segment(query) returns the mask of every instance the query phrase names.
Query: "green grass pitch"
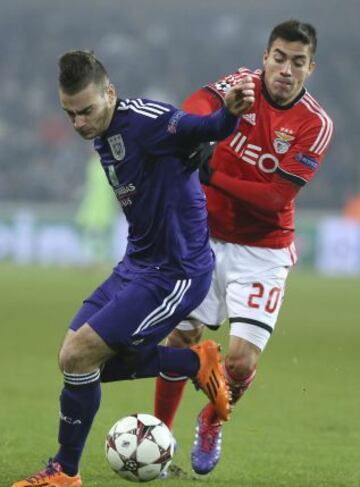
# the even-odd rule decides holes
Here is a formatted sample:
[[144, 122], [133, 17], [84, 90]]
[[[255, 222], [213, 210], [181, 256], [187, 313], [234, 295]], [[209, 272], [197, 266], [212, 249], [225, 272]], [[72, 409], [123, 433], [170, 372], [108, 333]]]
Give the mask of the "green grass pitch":
[[[192, 477], [189, 457], [196, 415], [206, 399], [189, 384], [174, 428], [178, 444], [175, 462], [189, 473], [188, 478], [167, 480], [171, 487], [191, 485], [199, 479], [209, 486], [274, 487], [360, 487], [360, 358], [359, 279], [325, 278], [297, 270], [289, 276], [286, 298], [275, 333], [260, 361], [256, 382], [234, 411], [231, 421], [224, 426], [223, 456], [217, 468], [209, 477], [196, 479]], [[70, 319], [85, 296], [106, 276], [108, 270], [17, 268], [2, 263], [0, 267], [0, 291], [1, 313], [0, 340], [1, 347], [0, 362], [0, 487], [9, 487], [12, 482], [37, 471], [56, 450], [58, 418], [58, 398], [62, 381], [57, 368], [57, 351]], [[103, 388], [103, 399], [84, 453], [81, 471], [85, 487], [114, 487], [128, 484], [115, 475], [106, 464], [103, 451], [104, 438], [111, 425], [120, 417], [135, 412], [152, 412], [154, 382], [150, 380], [105, 384]], [[228, 329], [225, 325], [222, 331], [208, 334], [226, 345]], [[164, 485], [164, 481], [154, 481], [154, 487]]]

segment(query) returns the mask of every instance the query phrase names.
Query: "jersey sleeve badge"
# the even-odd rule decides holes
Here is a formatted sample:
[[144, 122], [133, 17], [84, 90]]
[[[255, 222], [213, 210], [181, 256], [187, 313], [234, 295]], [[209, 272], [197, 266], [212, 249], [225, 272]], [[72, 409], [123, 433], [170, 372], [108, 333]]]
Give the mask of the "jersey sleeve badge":
[[232, 85], [225, 80], [223, 80], [216, 82], [214, 85], [217, 91], [222, 93], [225, 94], [228, 92]]
[[319, 164], [315, 159], [309, 156], [308, 156], [301, 152], [300, 152], [296, 154], [295, 159], [302, 164], [308, 167], [312, 170], [316, 170]]

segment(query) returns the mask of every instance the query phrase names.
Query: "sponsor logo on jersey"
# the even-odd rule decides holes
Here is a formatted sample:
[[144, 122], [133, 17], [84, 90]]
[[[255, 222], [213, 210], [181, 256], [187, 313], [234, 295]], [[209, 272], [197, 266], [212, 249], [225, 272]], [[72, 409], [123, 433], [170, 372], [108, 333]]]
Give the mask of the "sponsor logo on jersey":
[[251, 165], [256, 166], [264, 173], [274, 173], [279, 166], [279, 162], [278, 158], [274, 155], [270, 153], [264, 153], [262, 147], [257, 145], [248, 143], [246, 136], [239, 131], [238, 131], [230, 142], [230, 146], [233, 150], [239, 159]]
[[276, 133], [277, 138], [274, 139], [273, 144], [275, 151], [279, 154], [283, 154], [287, 152], [289, 150], [290, 146], [290, 142], [294, 140], [295, 138], [291, 130], [285, 129], [278, 130], [280, 131], [275, 130], [275, 135]]
[[120, 197], [125, 196], [136, 191], [136, 188], [134, 184], [133, 183], [129, 183], [129, 184], [121, 186], [120, 187], [116, 189], [116, 194]]
[[123, 208], [132, 205], [133, 201], [132, 197], [133, 198], [136, 192], [136, 188], [134, 184], [132, 183], [128, 183], [130, 184], [119, 186], [118, 188], [114, 188], [114, 191], [118, 200]]
[[118, 200], [123, 208], [132, 205], [133, 201], [132, 199], [136, 192], [136, 186], [132, 183], [125, 184], [120, 184], [116, 171], [114, 163], [110, 165], [105, 167], [105, 170], [109, 181], [113, 189]]
[[246, 121], [251, 125], [255, 126], [256, 124], [256, 114], [254, 113], [247, 113], [249, 114], [244, 114], [242, 117], [243, 120]]
[[125, 155], [125, 145], [121, 134], [117, 134], [113, 136], [107, 138], [112, 153], [115, 160], [120, 161], [124, 159]]
[[307, 156], [300, 152], [301, 153], [296, 154], [295, 159], [299, 162], [305, 165], [313, 170], [315, 170], [318, 166], [319, 165], [317, 161], [316, 160], [312, 158]]
[[180, 120], [185, 114], [183, 111], [176, 111], [172, 116], [169, 121], [167, 131], [172, 134], [176, 134], [177, 130], [177, 126]]

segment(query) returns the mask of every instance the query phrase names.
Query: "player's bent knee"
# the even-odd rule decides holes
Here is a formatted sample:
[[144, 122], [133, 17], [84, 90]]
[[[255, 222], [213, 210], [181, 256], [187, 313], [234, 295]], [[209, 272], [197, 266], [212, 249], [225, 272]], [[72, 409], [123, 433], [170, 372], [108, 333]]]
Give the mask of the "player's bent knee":
[[191, 330], [184, 330], [174, 329], [171, 334], [167, 337], [166, 345], [170, 347], [181, 348], [187, 348], [198, 343], [201, 339], [203, 329], [202, 325]]
[[62, 372], [73, 373], [83, 373], [90, 372], [96, 369], [100, 366], [101, 362], [97, 360], [96, 356], [91, 355], [91, 353], [86, 351], [82, 348], [78, 348], [72, 345], [68, 345], [61, 350], [59, 356], [59, 367]]
[[202, 329], [197, 329], [190, 332], [180, 332], [182, 335], [182, 340], [184, 344], [183, 346], [185, 347], [189, 347], [197, 344], [201, 340], [202, 334]]
[[63, 372], [65, 371], [69, 373], [79, 372], [79, 367], [84, 363], [84, 357], [81, 357], [81, 351], [70, 341], [65, 344], [61, 349], [59, 355], [59, 366], [61, 371]]
[[61, 370], [70, 373], [86, 373], [98, 368], [104, 362], [115, 354], [113, 350], [109, 348], [100, 336], [87, 324], [84, 324], [79, 330], [72, 334], [68, 335], [59, 353], [59, 365]]
[[66, 371], [69, 372], [73, 372], [77, 369], [76, 368], [78, 357], [71, 350], [71, 348], [66, 346], [67, 347], [62, 347], [62, 348], [59, 354], [59, 367], [62, 372]]

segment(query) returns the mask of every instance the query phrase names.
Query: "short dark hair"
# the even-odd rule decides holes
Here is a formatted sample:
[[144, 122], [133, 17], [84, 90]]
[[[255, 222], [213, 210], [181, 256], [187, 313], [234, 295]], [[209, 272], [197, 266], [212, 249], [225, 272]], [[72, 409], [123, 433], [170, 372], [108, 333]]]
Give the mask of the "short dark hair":
[[109, 80], [107, 73], [103, 65], [95, 56], [93, 51], [85, 50], [70, 50], [61, 55], [58, 61], [59, 71], [59, 86], [66, 94], [75, 94], [88, 86], [92, 82], [100, 87], [105, 87]]
[[292, 19], [281, 23], [274, 27], [269, 37], [267, 49], [270, 51], [272, 45], [275, 40], [279, 38], [289, 42], [294, 42], [299, 41], [306, 45], [309, 45], [310, 47], [312, 57], [314, 56], [316, 51], [317, 45], [317, 36], [316, 29], [312, 25], [308, 23], [304, 23], [297, 20]]

